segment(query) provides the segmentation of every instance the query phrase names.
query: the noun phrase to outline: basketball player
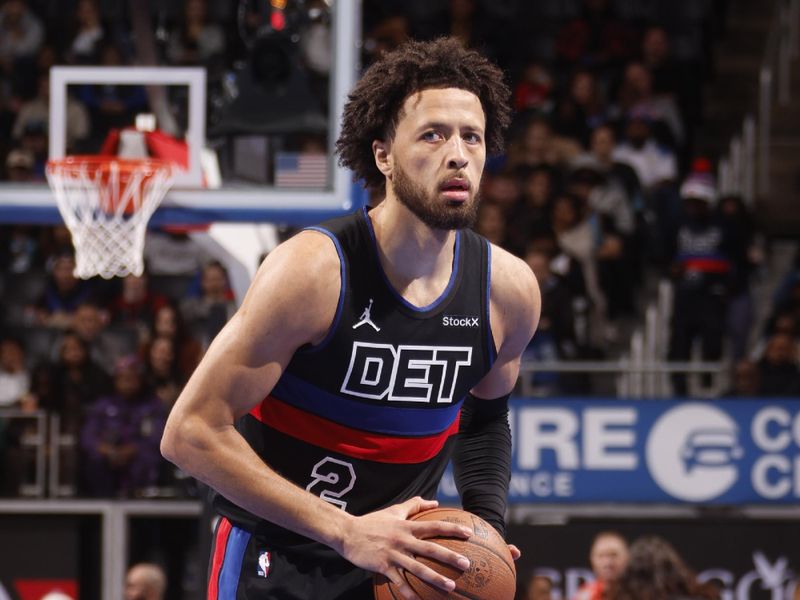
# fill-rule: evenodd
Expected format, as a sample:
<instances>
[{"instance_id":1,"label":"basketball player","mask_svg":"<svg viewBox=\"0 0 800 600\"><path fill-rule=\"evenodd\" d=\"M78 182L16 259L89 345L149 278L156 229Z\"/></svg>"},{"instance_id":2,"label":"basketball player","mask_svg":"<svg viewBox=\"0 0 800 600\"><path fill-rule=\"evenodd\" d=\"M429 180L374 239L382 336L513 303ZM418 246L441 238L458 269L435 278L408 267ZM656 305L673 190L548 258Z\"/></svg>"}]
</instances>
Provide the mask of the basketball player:
<instances>
[{"instance_id":1,"label":"basketball player","mask_svg":"<svg viewBox=\"0 0 800 600\"><path fill-rule=\"evenodd\" d=\"M508 92L498 68L452 39L409 44L374 63L350 94L337 147L341 162L386 197L378 206L303 231L274 250L262 264L239 311L216 338L172 410L162 441L163 455L216 490L214 505L221 516L212 550L208 599L357 600L371 598L371 574L380 572L397 585L404 599L418 598L406 581L404 571L446 592L454 589L454 581L428 568L422 558L468 569L467 558L427 540L436 536L468 537L472 531L447 521L413 522L406 518L437 505L432 498L451 454L463 507L486 518L503 534L510 469L510 440L507 400L518 376L520 355L534 333L541 307L536 279L524 263L470 231L477 208L477 193L487 152L500 150L502 131L509 121Z\"/></svg>"}]
</instances>

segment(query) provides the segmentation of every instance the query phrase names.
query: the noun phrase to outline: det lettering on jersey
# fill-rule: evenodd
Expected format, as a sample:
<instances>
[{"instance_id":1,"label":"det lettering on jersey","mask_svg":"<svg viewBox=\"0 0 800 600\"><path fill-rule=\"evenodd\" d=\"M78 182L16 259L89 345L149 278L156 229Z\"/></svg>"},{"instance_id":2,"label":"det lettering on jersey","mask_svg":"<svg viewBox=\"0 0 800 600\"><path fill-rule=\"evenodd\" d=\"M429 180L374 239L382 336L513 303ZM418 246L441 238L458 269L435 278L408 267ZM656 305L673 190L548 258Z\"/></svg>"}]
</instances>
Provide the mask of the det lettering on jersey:
<instances>
[{"instance_id":1,"label":"det lettering on jersey","mask_svg":"<svg viewBox=\"0 0 800 600\"><path fill-rule=\"evenodd\" d=\"M471 328L480 327L480 322L479 317L463 316L454 316L446 315L442 317L442 325L448 327L467 327Z\"/></svg>"},{"instance_id":2,"label":"det lettering on jersey","mask_svg":"<svg viewBox=\"0 0 800 600\"><path fill-rule=\"evenodd\" d=\"M349 367L340 391L358 397L379 400L448 403L452 402L460 368L471 366L472 347L448 346L401 345L354 342Z\"/></svg>"}]
</instances>

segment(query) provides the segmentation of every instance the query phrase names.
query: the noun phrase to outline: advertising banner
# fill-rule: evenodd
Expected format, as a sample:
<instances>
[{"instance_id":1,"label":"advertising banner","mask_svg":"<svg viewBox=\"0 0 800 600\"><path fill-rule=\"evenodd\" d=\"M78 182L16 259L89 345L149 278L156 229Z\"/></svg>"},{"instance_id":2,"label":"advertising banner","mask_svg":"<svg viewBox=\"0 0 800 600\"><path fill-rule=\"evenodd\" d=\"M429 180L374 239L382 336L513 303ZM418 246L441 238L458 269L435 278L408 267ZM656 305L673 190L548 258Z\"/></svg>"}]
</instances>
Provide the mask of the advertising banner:
<instances>
[{"instance_id":1,"label":"advertising banner","mask_svg":"<svg viewBox=\"0 0 800 600\"><path fill-rule=\"evenodd\" d=\"M0 560L0 600L39 600L51 592L59 592L73 598L79 598L79 524L75 518L64 516L18 515L0 515L0 538L3 542L2 560Z\"/></svg>"},{"instance_id":2,"label":"advertising banner","mask_svg":"<svg viewBox=\"0 0 800 600\"><path fill-rule=\"evenodd\" d=\"M514 441L513 468L510 496L511 503L695 503L725 505L752 504L791 504L800 501L800 400L761 399L757 400L691 401L649 401L554 399L512 399L510 419ZM449 470L439 487L442 502L458 502L456 486Z\"/></svg>"}]
</instances>

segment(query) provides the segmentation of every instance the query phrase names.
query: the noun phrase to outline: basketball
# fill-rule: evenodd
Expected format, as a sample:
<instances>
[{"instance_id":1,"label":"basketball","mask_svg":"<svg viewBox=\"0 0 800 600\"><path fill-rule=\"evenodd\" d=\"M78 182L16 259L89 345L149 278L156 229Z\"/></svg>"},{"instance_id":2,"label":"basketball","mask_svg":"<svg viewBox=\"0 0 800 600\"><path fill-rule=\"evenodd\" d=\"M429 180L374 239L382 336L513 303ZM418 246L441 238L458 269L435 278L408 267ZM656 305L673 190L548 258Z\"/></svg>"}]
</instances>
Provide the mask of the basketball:
<instances>
[{"instance_id":1,"label":"basketball","mask_svg":"<svg viewBox=\"0 0 800 600\"><path fill-rule=\"evenodd\" d=\"M516 586L516 572L513 559L506 543L493 527L481 518L463 510L448 508L438 508L412 515L411 520L437 520L457 523L472 529L473 533L469 539L446 537L426 538L467 557L471 566L464 571L431 559L423 558L419 561L455 581L457 587L446 597L476 600L513 600ZM412 574L404 571L403 575L416 594L423 600L440 600L446 595L443 591L424 582ZM394 585L382 575L375 575L374 592L376 600L398 600L402 597Z\"/></svg>"}]
</instances>

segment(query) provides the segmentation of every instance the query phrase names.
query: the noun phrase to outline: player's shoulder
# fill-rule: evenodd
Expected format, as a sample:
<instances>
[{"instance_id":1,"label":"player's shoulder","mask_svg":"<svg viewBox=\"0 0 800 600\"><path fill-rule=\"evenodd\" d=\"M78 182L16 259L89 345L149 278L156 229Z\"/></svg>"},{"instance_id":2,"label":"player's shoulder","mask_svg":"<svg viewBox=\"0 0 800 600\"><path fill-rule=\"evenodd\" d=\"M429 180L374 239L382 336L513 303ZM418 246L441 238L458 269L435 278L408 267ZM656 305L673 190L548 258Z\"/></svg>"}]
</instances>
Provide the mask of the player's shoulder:
<instances>
[{"instance_id":1,"label":"player's shoulder","mask_svg":"<svg viewBox=\"0 0 800 600\"><path fill-rule=\"evenodd\" d=\"M339 256L336 246L335 237L324 230L317 228L311 228L302 230L276 247L266 258L264 262L264 266L284 269L288 268L307 279L311 275L326 272L339 263Z\"/></svg>"},{"instance_id":2,"label":"player's shoulder","mask_svg":"<svg viewBox=\"0 0 800 600\"><path fill-rule=\"evenodd\" d=\"M491 244L491 295L492 299L510 307L516 305L530 305L538 298L539 292L538 284L532 271L526 262L501 247Z\"/></svg>"},{"instance_id":3,"label":"player's shoulder","mask_svg":"<svg viewBox=\"0 0 800 600\"><path fill-rule=\"evenodd\" d=\"M301 298L307 301L323 300L322 296L338 296L340 281L340 260L334 239L319 230L309 229L299 232L273 249L263 261L254 279L251 290L257 296L274 298L277 294L293 303Z\"/></svg>"}]
</instances>

